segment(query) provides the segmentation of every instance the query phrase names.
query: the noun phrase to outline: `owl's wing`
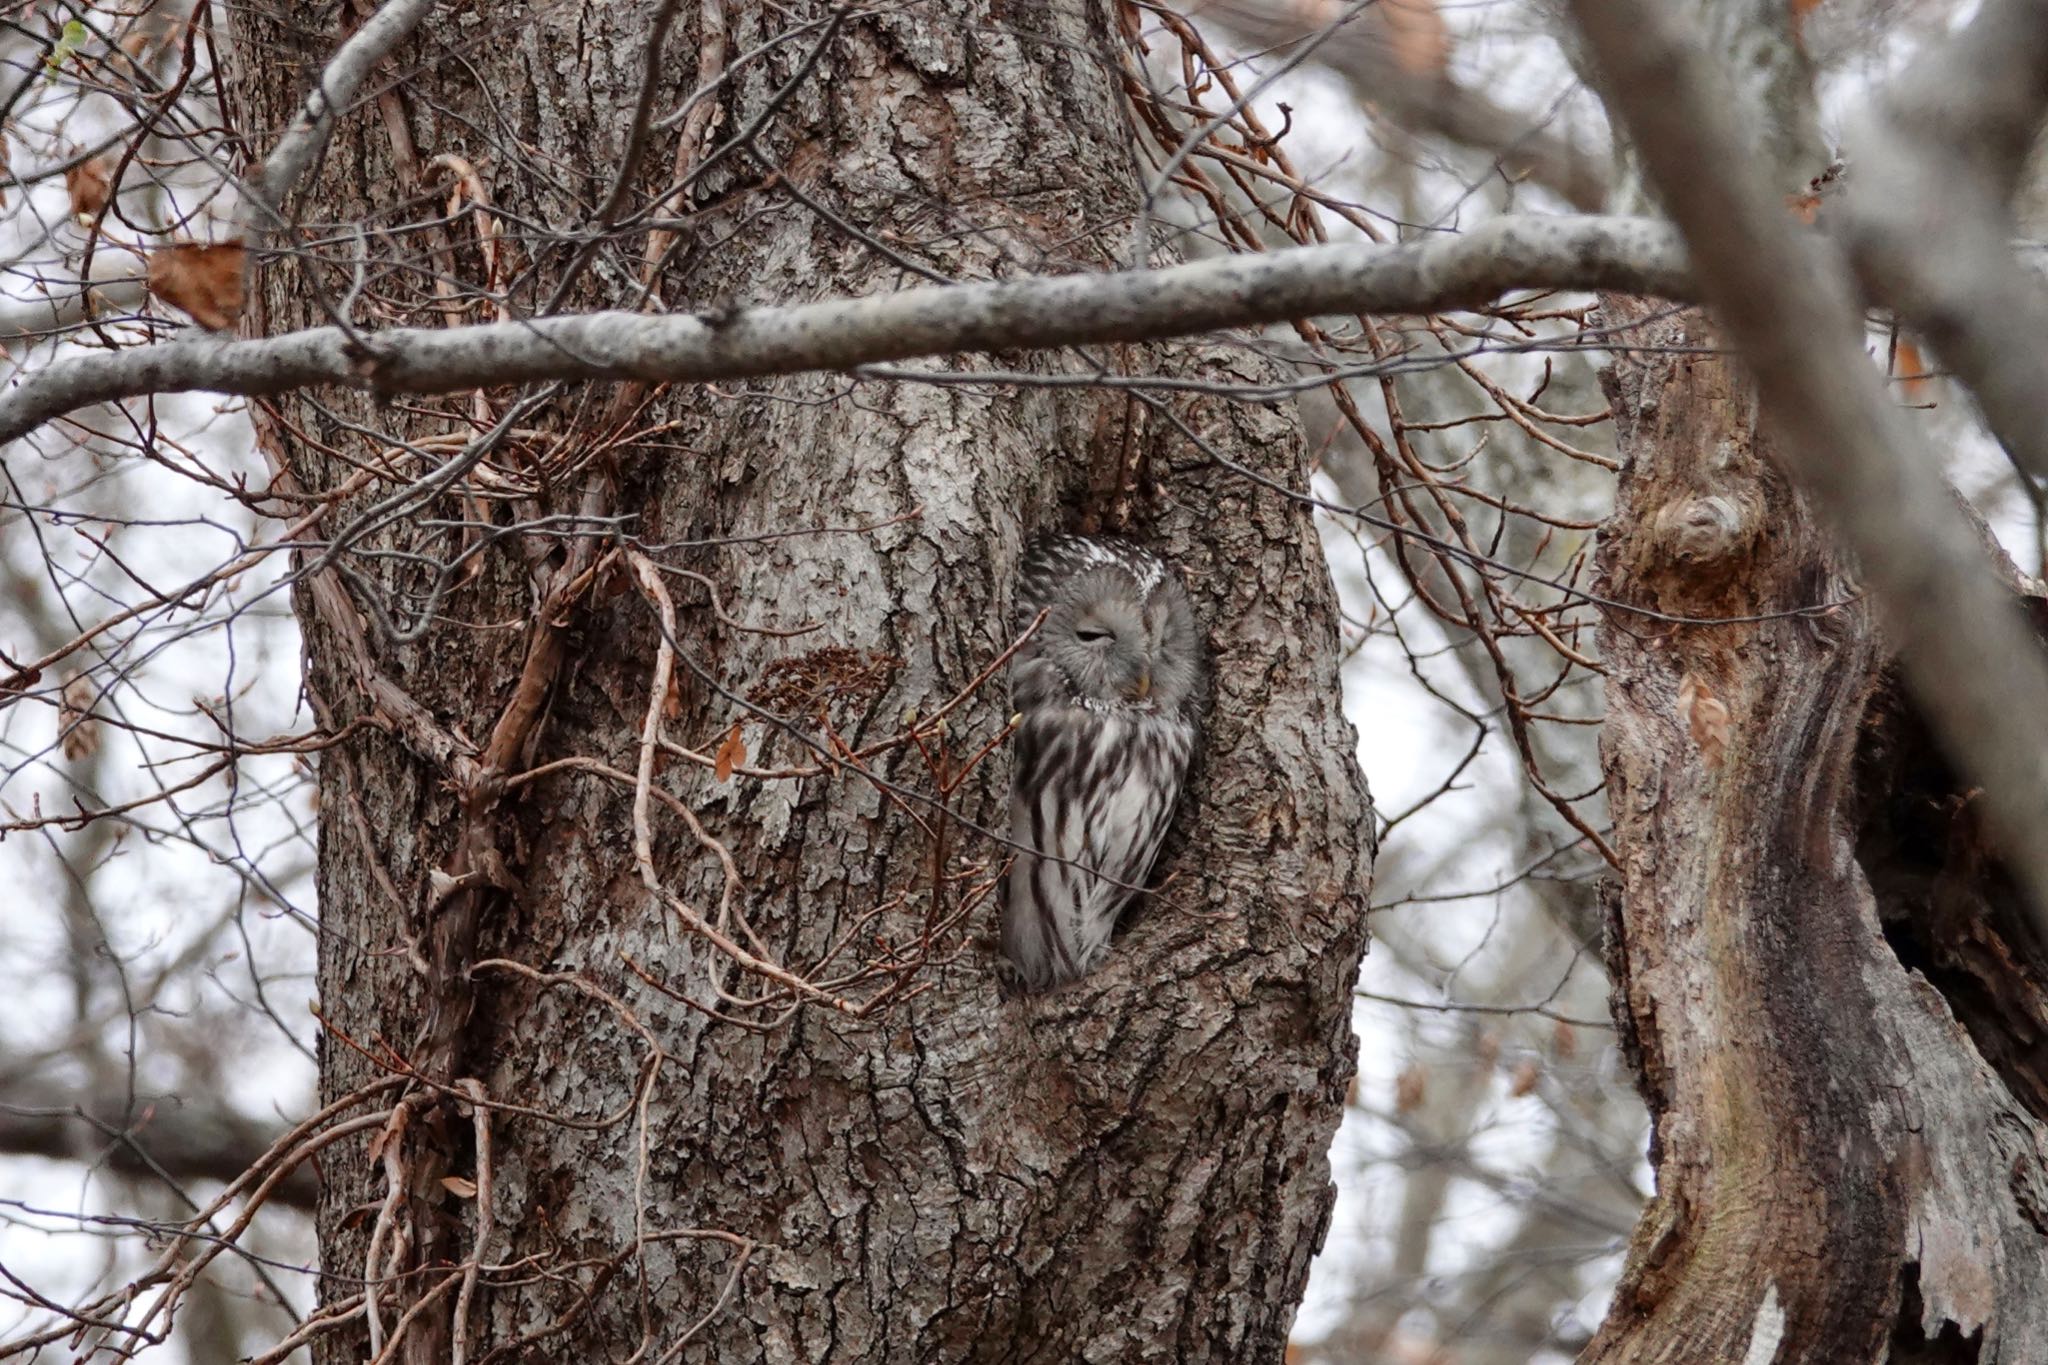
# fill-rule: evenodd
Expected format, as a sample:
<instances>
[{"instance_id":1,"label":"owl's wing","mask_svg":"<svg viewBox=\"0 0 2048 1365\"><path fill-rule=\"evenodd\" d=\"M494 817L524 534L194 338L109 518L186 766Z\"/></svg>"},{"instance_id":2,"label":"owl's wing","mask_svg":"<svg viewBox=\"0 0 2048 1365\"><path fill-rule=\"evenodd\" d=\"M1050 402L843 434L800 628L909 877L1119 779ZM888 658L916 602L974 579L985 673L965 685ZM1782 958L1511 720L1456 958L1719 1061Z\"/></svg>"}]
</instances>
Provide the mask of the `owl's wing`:
<instances>
[{"instance_id":1,"label":"owl's wing","mask_svg":"<svg viewBox=\"0 0 2048 1365\"><path fill-rule=\"evenodd\" d=\"M1041 989L1082 976L1101 960L1122 907L1143 885L1169 825L1193 742L1193 730L1177 715L1056 707L1028 713L1016 737L1010 837L1019 846L1010 874L1003 923L1003 950L1030 988Z\"/></svg>"}]
</instances>

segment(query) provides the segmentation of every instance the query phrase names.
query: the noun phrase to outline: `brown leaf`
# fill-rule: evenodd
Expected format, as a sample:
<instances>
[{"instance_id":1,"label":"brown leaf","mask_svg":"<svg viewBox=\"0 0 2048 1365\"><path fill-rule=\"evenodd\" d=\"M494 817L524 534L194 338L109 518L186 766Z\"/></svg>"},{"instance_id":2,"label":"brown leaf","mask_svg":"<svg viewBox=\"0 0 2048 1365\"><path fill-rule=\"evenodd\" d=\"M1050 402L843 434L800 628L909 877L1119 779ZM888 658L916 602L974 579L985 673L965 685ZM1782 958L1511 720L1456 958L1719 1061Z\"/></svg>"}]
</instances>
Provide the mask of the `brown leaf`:
<instances>
[{"instance_id":1,"label":"brown leaf","mask_svg":"<svg viewBox=\"0 0 2048 1365\"><path fill-rule=\"evenodd\" d=\"M1809 226L1815 224L1824 201L1840 190L1847 164L1836 160L1810 180L1804 192L1786 196L1787 207L1798 221Z\"/></svg>"},{"instance_id":2,"label":"brown leaf","mask_svg":"<svg viewBox=\"0 0 2048 1365\"><path fill-rule=\"evenodd\" d=\"M1701 754L1703 764L1710 770L1718 770L1724 761L1732 732L1731 713L1727 705L1714 695L1708 685L1689 672L1682 678L1676 706Z\"/></svg>"},{"instance_id":3,"label":"brown leaf","mask_svg":"<svg viewBox=\"0 0 2048 1365\"><path fill-rule=\"evenodd\" d=\"M144 51L150 44L150 34L138 24L122 37L118 45L129 57L139 59Z\"/></svg>"},{"instance_id":4,"label":"brown leaf","mask_svg":"<svg viewBox=\"0 0 2048 1365\"><path fill-rule=\"evenodd\" d=\"M440 1182L445 1189L462 1199L475 1199L478 1187L475 1182L462 1176L451 1175L442 1177Z\"/></svg>"},{"instance_id":5,"label":"brown leaf","mask_svg":"<svg viewBox=\"0 0 2048 1365\"><path fill-rule=\"evenodd\" d=\"M717 780L721 782L729 780L735 767L745 763L747 754L742 738L741 722L735 722L731 730L715 755L714 773Z\"/></svg>"},{"instance_id":6,"label":"brown leaf","mask_svg":"<svg viewBox=\"0 0 2048 1365\"><path fill-rule=\"evenodd\" d=\"M1422 1105L1426 1099L1427 1077L1422 1067L1418 1064L1407 1068L1397 1077L1395 1089L1395 1106L1398 1113L1405 1114L1412 1113Z\"/></svg>"},{"instance_id":7,"label":"brown leaf","mask_svg":"<svg viewBox=\"0 0 2048 1365\"><path fill-rule=\"evenodd\" d=\"M1554 1055L1561 1059L1569 1059L1576 1055L1577 1047L1576 1029L1570 1024L1560 1020L1555 1023L1552 1040L1552 1050Z\"/></svg>"},{"instance_id":8,"label":"brown leaf","mask_svg":"<svg viewBox=\"0 0 2048 1365\"><path fill-rule=\"evenodd\" d=\"M1908 338L1900 337L1893 349L1893 377L1899 382L1903 396L1909 401L1920 402L1927 400L1932 372L1917 344Z\"/></svg>"},{"instance_id":9,"label":"brown leaf","mask_svg":"<svg viewBox=\"0 0 2048 1365\"><path fill-rule=\"evenodd\" d=\"M218 331L232 329L244 306L243 275L247 251L239 240L216 244L180 243L156 249L149 254L147 278L149 292L191 316L201 326Z\"/></svg>"},{"instance_id":10,"label":"brown leaf","mask_svg":"<svg viewBox=\"0 0 2048 1365\"><path fill-rule=\"evenodd\" d=\"M1520 1063L1513 1072L1509 1090L1510 1096L1518 1098L1527 1096L1535 1090L1541 1074L1540 1066L1534 1058L1529 1058Z\"/></svg>"},{"instance_id":11,"label":"brown leaf","mask_svg":"<svg viewBox=\"0 0 2048 1365\"><path fill-rule=\"evenodd\" d=\"M1804 45L1803 24L1807 14L1818 8L1823 0L1787 0L1792 20L1791 26L1791 34L1794 44L1801 52L1805 51Z\"/></svg>"},{"instance_id":12,"label":"brown leaf","mask_svg":"<svg viewBox=\"0 0 2048 1365\"><path fill-rule=\"evenodd\" d=\"M64 176L72 214L76 218L90 220L97 217L109 201L112 185L112 166L103 155L66 169Z\"/></svg>"},{"instance_id":13,"label":"brown leaf","mask_svg":"<svg viewBox=\"0 0 2048 1365\"><path fill-rule=\"evenodd\" d=\"M91 713L95 690L89 678L83 673L73 675L62 688L59 718L62 753L67 760L75 760L90 756L98 750L100 743L100 726Z\"/></svg>"},{"instance_id":14,"label":"brown leaf","mask_svg":"<svg viewBox=\"0 0 2048 1365\"><path fill-rule=\"evenodd\" d=\"M679 718L682 712L681 674L673 671L670 676L662 707L663 718L672 721Z\"/></svg>"},{"instance_id":15,"label":"brown leaf","mask_svg":"<svg viewBox=\"0 0 2048 1365\"><path fill-rule=\"evenodd\" d=\"M1439 76L1446 70L1450 55L1450 34L1434 0L1380 0L1378 9L1386 26L1389 46L1397 65L1409 73L1420 76Z\"/></svg>"},{"instance_id":16,"label":"brown leaf","mask_svg":"<svg viewBox=\"0 0 2048 1365\"><path fill-rule=\"evenodd\" d=\"M390 1118L372 1137L368 1144L367 1157L372 1162L378 1161L387 1147L402 1137L408 1126L409 1109L401 1105L394 1109Z\"/></svg>"}]
</instances>

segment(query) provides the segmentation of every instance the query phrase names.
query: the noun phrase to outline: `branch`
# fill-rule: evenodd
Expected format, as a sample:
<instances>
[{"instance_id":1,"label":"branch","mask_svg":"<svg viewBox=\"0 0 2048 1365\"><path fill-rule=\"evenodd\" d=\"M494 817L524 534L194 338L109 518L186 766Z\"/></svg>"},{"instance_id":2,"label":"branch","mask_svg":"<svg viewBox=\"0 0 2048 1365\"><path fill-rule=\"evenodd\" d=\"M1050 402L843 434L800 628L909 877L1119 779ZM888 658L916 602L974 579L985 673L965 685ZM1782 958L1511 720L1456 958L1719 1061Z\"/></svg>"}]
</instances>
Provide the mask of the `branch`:
<instances>
[{"instance_id":1,"label":"branch","mask_svg":"<svg viewBox=\"0 0 2048 1365\"><path fill-rule=\"evenodd\" d=\"M367 74L406 38L433 8L433 0L391 0L350 37L321 71L296 120L246 184L246 190L262 208L278 214L286 195L321 160L340 112L352 104ZM245 222L253 236L261 225Z\"/></svg>"},{"instance_id":2,"label":"branch","mask_svg":"<svg viewBox=\"0 0 2048 1365\"><path fill-rule=\"evenodd\" d=\"M41 296L0 301L0 345L26 344L49 339L95 318L140 308L147 296L141 277L129 275L87 285L69 280L64 292L51 292ZM109 258L112 253L100 253L93 264Z\"/></svg>"},{"instance_id":3,"label":"branch","mask_svg":"<svg viewBox=\"0 0 2048 1365\"><path fill-rule=\"evenodd\" d=\"M279 1130L237 1115L225 1107L205 1108L166 1097L139 1107L138 1117L121 1118L128 1106L119 1096L82 1102L74 1095L17 1085L6 1104L0 1104L0 1153L76 1160L142 1179L231 1181L244 1173L276 1140ZM317 1197L317 1177L311 1165L299 1167L279 1185L271 1198L292 1207L310 1211Z\"/></svg>"},{"instance_id":4,"label":"branch","mask_svg":"<svg viewBox=\"0 0 2048 1365\"><path fill-rule=\"evenodd\" d=\"M1844 237L1865 290L1921 333L1941 362L1972 390L1988 424L2015 462L2037 478L2048 477L2048 353L2040 344L2048 329L2048 289L2014 253L2009 197L2048 106L2048 8L2031 0L1993 0L1957 36L1908 68L1865 118L1849 180Z\"/></svg>"},{"instance_id":5,"label":"branch","mask_svg":"<svg viewBox=\"0 0 2048 1365\"><path fill-rule=\"evenodd\" d=\"M1746 357L1767 414L1782 435L1781 455L1853 549L1898 647L1905 673L1949 752L1983 786L1992 824L2026 891L2034 928L2048 943L2048 845L2037 836L2048 824L2048 735L2024 719L2048 715L2048 665L1933 461L1905 423L1865 351L1862 326L1838 252L1810 248L1747 146L1711 49L1656 0L1572 0L1573 14L1607 76L1609 106L1628 125L1662 201L1686 236L1702 293Z\"/></svg>"},{"instance_id":6,"label":"branch","mask_svg":"<svg viewBox=\"0 0 2048 1365\"><path fill-rule=\"evenodd\" d=\"M614 311L497 324L372 332L362 347L331 326L249 341L201 339L57 361L25 379L0 402L0 444L19 438L47 421L93 402L189 390L257 397L329 382L384 393L438 393L547 380L709 381L821 370L944 354L1147 340L1341 313L1415 314L1482 305L1513 289L1612 290L1687 299L1692 289L1677 235L1665 224L1641 217L1509 216L1464 233L1395 246L1349 244L1308 247L1161 269L954 285L800 305L745 309L731 316L651 315Z\"/></svg>"},{"instance_id":7,"label":"branch","mask_svg":"<svg viewBox=\"0 0 2048 1365\"><path fill-rule=\"evenodd\" d=\"M1375 6L1325 39L1313 60L1344 79L1361 107L1380 110L1397 126L1416 133L1432 134L1495 157L1511 176L1545 186L1579 210L1595 211L1605 203L1610 186L1601 159L1588 149L1494 102L1486 92L1463 85L1447 74L1426 74L1404 67L1390 45L1382 7ZM1286 48L1321 32L1328 25L1314 17L1315 7L1269 0L1204 0L1177 6L1190 20L1215 20L1246 43L1261 48Z\"/></svg>"}]
</instances>

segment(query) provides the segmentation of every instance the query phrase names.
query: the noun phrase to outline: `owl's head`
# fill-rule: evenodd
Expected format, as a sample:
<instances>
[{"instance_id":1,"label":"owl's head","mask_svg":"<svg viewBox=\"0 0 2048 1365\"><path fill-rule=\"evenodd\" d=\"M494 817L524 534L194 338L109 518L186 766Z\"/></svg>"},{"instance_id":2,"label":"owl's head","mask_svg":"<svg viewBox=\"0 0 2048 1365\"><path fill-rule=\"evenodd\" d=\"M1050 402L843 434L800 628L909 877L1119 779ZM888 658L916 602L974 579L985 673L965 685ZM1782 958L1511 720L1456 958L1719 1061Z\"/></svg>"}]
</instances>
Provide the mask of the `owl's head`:
<instances>
[{"instance_id":1,"label":"owl's head","mask_svg":"<svg viewBox=\"0 0 2048 1365\"><path fill-rule=\"evenodd\" d=\"M1062 537L1067 553L1053 557L1064 562L1027 564L1019 618L1026 625L1042 607L1049 611L1041 628L1018 654L1013 690L1020 706L1066 702L1156 707L1167 712L1192 706L1202 680L1202 648L1189 599L1177 576L1155 557L1131 544L1091 541Z\"/></svg>"}]
</instances>

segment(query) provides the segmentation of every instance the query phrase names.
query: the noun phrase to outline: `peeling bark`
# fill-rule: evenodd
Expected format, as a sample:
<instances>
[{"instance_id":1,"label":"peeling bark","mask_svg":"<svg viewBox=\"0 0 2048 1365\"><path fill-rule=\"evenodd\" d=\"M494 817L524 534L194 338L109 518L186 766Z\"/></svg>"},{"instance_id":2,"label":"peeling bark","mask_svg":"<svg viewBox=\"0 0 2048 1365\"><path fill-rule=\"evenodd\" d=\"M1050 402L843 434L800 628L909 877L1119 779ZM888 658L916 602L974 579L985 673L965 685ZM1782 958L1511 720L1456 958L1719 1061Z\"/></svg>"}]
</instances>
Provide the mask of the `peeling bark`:
<instances>
[{"instance_id":1,"label":"peeling bark","mask_svg":"<svg viewBox=\"0 0 2048 1365\"><path fill-rule=\"evenodd\" d=\"M468 1358L526 1339L537 1356L661 1354L703 1316L687 1358L730 1360L1276 1360L1330 1212L1328 1149L1354 1062L1348 998L1364 943L1368 806L1337 697L1333 592L1302 510L1201 457L1178 429L1115 393L861 383L828 376L660 392L626 424L643 437L591 458L612 394L568 389L527 418L533 455L575 468L538 510L562 515L601 495L661 564L698 574L746 627L813 630L786 639L737 628L679 579L678 686L667 733L708 754L738 721L754 768L812 761L796 735L870 742L975 678L1007 645L1008 574L1031 530L1105 518L1097 487L1187 570L1218 664L1208 743L1162 869L1172 881L1095 978L1041 1002L999 1001L988 945L962 934L924 972L930 989L867 1021L813 1007L764 1032L731 1026L645 986L624 959L709 1009L708 969L735 993L757 989L666 916L635 874L629 790L571 770L463 805L446 785L518 704L538 707L515 768L583 755L631 772L660 637L638 595L573 594L541 604L510 541L444 597L417 642L350 634L366 588L417 611L418 564L356 558L348 608L331 573L301 590L310 689L333 722L376 721L321 763L323 1094L334 1097L378 1073L364 1053L452 1036L444 1083L473 1075L492 1098L594 1120L632 1106L645 1046L601 1001L495 970L426 986L421 975L496 956L597 982L621 998L666 1054L645 1117L584 1129L508 1113L495 1118L490 1263L529 1269L486 1278ZM692 214L659 287L672 310L898 288L903 266L814 215L799 193L926 268L960 279L1104 265L1138 197L1096 8L994 5L947 23L934 12L850 19L763 131L777 170L735 153L673 207ZM485 169L497 203L529 222L577 223L604 194L634 95L652 3L491 7L486 42L429 27L379 118L351 117L297 211L319 221L389 221L429 157L458 149ZM679 763L658 777L732 850L745 918L776 960L808 968L857 928L857 952L912 939L1002 857L972 826L1000 827L1005 773L998 758L952 800L945 861L898 804L854 775L728 779ZM301 487L336 487L378 426L419 437L464 428L460 399L417 416L346 394L282 403L267 438ZM472 1251L477 1213L426 1176L475 1177L468 1119L439 1104L415 1124L412 1229L424 1268L388 1292L402 1308ZM1302 439L1289 413L1189 394L1172 414L1227 457L1292 484L1302 478ZM257 125L280 121L332 39L250 10L237 19L244 49L273 55L237 83ZM353 1292L383 1172L358 1152L328 1162L320 1223L330 1299ZM262 330L311 326L342 274L281 260L261 280ZM725 879L685 826L661 813L653 853L670 887L709 915ZM807 56L801 38L738 74L724 98L724 134L767 110ZM1230 382L1269 382L1273 371L1241 349L1192 344L1146 352L1148 366ZM571 250L510 245L521 308L547 296ZM998 680L953 715L961 753L998 732L1007 710ZM732 6L732 51L748 51L813 7ZM906 748L877 763L876 777L929 797L934 775ZM729 1304L719 1298L737 1252L686 1230L732 1233L758 1244ZM401 520L367 535L373 549L419 548L421 529ZM620 281L601 268L572 290L571 306L602 304ZM472 228L454 224L445 258L480 276ZM546 649L546 695L519 701L515 680ZM639 188L660 189L674 146L659 137ZM1100 356L1037 358L1047 372L1091 373ZM333 1338L320 1360L362 1359L361 1336ZM820 526L879 530L707 544ZM453 865L470 870L445 900L430 888ZM789 727L762 725L736 697L781 713ZM671 48L695 51L688 5Z\"/></svg>"},{"instance_id":2,"label":"peeling bark","mask_svg":"<svg viewBox=\"0 0 2048 1365\"><path fill-rule=\"evenodd\" d=\"M1606 593L1666 617L1768 619L1700 627L1614 610L1601 631L1609 710L1602 747L1623 870L1609 910L1614 1013L1653 1116L1658 1192L1632 1240L1620 1289L1585 1361L2032 1361L2048 1358L2048 1161L2038 1105L2039 1058L2016 1055L2041 1019L2045 978L1967 808L1896 691L1886 650L1848 566L1775 462L1750 390L1724 358L1671 351L1714 341L1698 314L1658 319L1649 304L1607 299L1608 322L1643 326L1608 378L1626 465L1599 556Z\"/></svg>"}]
</instances>

